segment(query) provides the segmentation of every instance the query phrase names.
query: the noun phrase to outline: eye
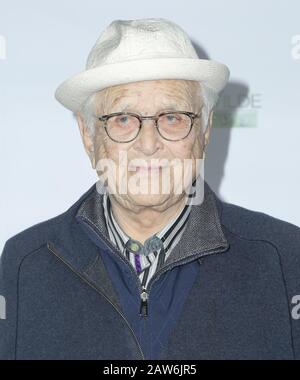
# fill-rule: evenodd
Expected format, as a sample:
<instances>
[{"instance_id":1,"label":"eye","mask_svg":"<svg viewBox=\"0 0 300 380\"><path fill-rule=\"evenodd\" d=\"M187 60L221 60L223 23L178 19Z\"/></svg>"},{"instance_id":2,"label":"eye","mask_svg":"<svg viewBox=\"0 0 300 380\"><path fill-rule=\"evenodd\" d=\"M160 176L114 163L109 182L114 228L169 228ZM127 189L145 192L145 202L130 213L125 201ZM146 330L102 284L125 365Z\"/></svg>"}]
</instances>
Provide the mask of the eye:
<instances>
[{"instance_id":1,"label":"eye","mask_svg":"<svg viewBox=\"0 0 300 380\"><path fill-rule=\"evenodd\" d=\"M180 115L176 114L168 114L163 116L163 120L165 120L170 124L176 124L180 123L182 119Z\"/></svg>"},{"instance_id":2,"label":"eye","mask_svg":"<svg viewBox=\"0 0 300 380\"><path fill-rule=\"evenodd\" d=\"M124 124L128 123L129 119L130 118L126 115L122 115L118 117L117 116L116 122L119 124Z\"/></svg>"}]
</instances>

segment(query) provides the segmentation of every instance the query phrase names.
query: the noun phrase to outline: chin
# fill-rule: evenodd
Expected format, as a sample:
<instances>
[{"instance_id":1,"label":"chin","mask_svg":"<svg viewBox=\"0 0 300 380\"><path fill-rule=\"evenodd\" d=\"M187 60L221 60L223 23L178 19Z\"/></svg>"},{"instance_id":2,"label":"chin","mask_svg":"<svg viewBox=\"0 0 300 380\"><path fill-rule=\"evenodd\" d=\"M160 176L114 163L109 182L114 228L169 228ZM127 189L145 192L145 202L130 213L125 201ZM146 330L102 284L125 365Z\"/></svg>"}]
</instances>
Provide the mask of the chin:
<instances>
[{"instance_id":1,"label":"chin","mask_svg":"<svg viewBox=\"0 0 300 380\"><path fill-rule=\"evenodd\" d=\"M133 194L129 193L128 196L132 203L139 206L158 206L166 203L170 198L170 194Z\"/></svg>"}]
</instances>

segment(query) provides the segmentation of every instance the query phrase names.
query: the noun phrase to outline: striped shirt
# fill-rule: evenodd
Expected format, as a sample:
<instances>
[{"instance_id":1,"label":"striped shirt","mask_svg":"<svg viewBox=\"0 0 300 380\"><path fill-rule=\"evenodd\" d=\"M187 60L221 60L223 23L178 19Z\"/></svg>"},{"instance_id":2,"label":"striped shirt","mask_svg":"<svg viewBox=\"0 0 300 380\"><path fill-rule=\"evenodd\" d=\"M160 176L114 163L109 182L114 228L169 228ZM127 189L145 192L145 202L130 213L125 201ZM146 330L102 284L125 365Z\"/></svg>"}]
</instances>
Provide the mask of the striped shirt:
<instances>
[{"instance_id":1,"label":"striped shirt","mask_svg":"<svg viewBox=\"0 0 300 380\"><path fill-rule=\"evenodd\" d=\"M106 191L103 197L103 205L106 224L109 234L110 239L113 243L122 253L136 271L140 280L142 287L147 288L149 282L152 277L161 267L179 241L184 231L190 212L192 203L186 204L179 214L158 233L155 234L156 239L159 238L160 245L160 249L154 250L147 254L147 255L134 253L128 250L128 243L131 238L123 231L115 219L113 213L112 214L111 201Z\"/></svg>"}]
</instances>

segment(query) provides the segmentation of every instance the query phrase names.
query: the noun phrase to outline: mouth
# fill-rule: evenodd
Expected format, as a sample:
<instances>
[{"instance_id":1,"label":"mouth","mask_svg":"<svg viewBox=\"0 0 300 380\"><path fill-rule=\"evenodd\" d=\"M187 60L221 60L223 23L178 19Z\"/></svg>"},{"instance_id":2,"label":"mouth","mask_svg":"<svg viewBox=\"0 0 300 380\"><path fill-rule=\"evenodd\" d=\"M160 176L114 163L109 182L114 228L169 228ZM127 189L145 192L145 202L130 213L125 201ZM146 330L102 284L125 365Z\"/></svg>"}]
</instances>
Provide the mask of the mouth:
<instances>
[{"instance_id":1,"label":"mouth","mask_svg":"<svg viewBox=\"0 0 300 380\"><path fill-rule=\"evenodd\" d=\"M155 172L159 171L163 169L161 166L148 166L142 167L144 166L137 166L135 170L139 172Z\"/></svg>"},{"instance_id":2,"label":"mouth","mask_svg":"<svg viewBox=\"0 0 300 380\"><path fill-rule=\"evenodd\" d=\"M161 171L164 168L160 166L136 166L134 167L129 167L129 171L144 173L157 172Z\"/></svg>"},{"instance_id":3,"label":"mouth","mask_svg":"<svg viewBox=\"0 0 300 380\"><path fill-rule=\"evenodd\" d=\"M129 165L128 168L129 171L144 172L157 172L162 170L169 166L168 165L163 163L159 163L160 164L137 165Z\"/></svg>"}]
</instances>

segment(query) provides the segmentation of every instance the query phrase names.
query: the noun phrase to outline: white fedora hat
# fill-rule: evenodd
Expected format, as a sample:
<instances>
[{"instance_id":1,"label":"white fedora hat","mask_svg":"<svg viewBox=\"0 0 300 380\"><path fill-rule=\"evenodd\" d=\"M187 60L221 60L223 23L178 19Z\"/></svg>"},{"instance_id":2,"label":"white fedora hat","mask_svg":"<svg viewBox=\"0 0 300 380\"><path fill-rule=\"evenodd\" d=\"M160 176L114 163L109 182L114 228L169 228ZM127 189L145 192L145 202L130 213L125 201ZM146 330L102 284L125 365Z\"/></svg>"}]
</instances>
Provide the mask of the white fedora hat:
<instances>
[{"instance_id":1,"label":"white fedora hat","mask_svg":"<svg viewBox=\"0 0 300 380\"><path fill-rule=\"evenodd\" d=\"M89 54L86 65L86 70L75 75L64 81L55 91L55 97L62 105L74 112L78 111L87 98L92 94L105 88L122 84L147 80L170 79L179 79L199 81L217 93L223 89L228 81L230 72L227 66L217 61L199 58L186 32L174 22L163 18L150 18L146 19L126 20L115 20L102 32Z\"/></svg>"}]
</instances>

